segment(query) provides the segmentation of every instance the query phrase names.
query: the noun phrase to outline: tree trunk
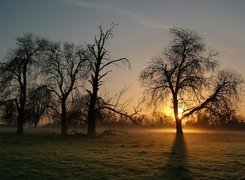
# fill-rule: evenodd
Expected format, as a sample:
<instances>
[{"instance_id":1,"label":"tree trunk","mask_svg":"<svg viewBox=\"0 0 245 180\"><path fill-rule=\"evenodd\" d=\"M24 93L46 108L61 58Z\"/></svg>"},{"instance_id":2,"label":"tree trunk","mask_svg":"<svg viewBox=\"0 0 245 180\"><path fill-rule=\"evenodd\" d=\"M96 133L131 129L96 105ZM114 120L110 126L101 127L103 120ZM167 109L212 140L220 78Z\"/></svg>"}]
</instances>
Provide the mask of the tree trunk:
<instances>
[{"instance_id":1,"label":"tree trunk","mask_svg":"<svg viewBox=\"0 0 245 180\"><path fill-rule=\"evenodd\" d=\"M67 118L66 113L67 115L66 109L66 105L65 100L62 100L61 107L61 112L62 110L61 115L61 133L62 137L65 137L67 134Z\"/></svg>"},{"instance_id":2,"label":"tree trunk","mask_svg":"<svg viewBox=\"0 0 245 180\"><path fill-rule=\"evenodd\" d=\"M183 134L182 125L182 120L178 118L176 120L176 133L179 134Z\"/></svg>"},{"instance_id":3,"label":"tree trunk","mask_svg":"<svg viewBox=\"0 0 245 180\"><path fill-rule=\"evenodd\" d=\"M16 134L19 135L23 135L24 131L23 130L24 116L24 111L19 111L18 118L18 125Z\"/></svg>"},{"instance_id":4,"label":"tree trunk","mask_svg":"<svg viewBox=\"0 0 245 180\"><path fill-rule=\"evenodd\" d=\"M28 60L27 63L24 64L22 75L23 75L23 83L20 82L20 92L19 101L18 118L18 123L17 132L15 132L19 135L23 135L24 131L23 132L23 127L25 115L26 96L26 91L27 81L26 76L27 72L27 68Z\"/></svg>"},{"instance_id":5,"label":"tree trunk","mask_svg":"<svg viewBox=\"0 0 245 180\"><path fill-rule=\"evenodd\" d=\"M87 126L88 130L87 128L87 133L88 137L92 137L92 138L96 137L96 103L97 99L98 85L98 73L99 71L97 66L97 73L95 74L95 78L93 80L93 92L94 93L90 94L90 101L89 105Z\"/></svg>"},{"instance_id":6,"label":"tree trunk","mask_svg":"<svg viewBox=\"0 0 245 180\"><path fill-rule=\"evenodd\" d=\"M179 107L177 93L174 93L173 96L173 100L174 114L176 122L176 134L183 134L182 127L182 120L179 116L178 107Z\"/></svg>"},{"instance_id":7,"label":"tree trunk","mask_svg":"<svg viewBox=\"0 0 245 180\"><path fill-rule=\"evenodd\" d=\"M97 91L93 91L95 92L92 95L91 93L90 100L89 109L88 111L87 132L88 137L96 137L96 110L95 110L97 95Z\"/></svg>"},{"instance_id":8,"label":"tree trunk","mask_svg":"<svg viewBox=\"0 0 245 180\"><path fill-rule=\"evenodd\" d=\"M22 135L24 134L23 123L24 122L20 122L22 121L18 119L18 125L16 134L23 136Z\"/></svg>"},{"instance_id":9,"label":"tree trunk","mask_svg":"<svg viewBox=\"0 0 245 180\"><path fill-rule=\"evenodd\" d=\"M96 125L95 120L96 122L95 114L90 112L89 111L88 122L87 129L87 133L88 137L93 137L91 138L96 137Z\"/></svg>"}]
</instances>

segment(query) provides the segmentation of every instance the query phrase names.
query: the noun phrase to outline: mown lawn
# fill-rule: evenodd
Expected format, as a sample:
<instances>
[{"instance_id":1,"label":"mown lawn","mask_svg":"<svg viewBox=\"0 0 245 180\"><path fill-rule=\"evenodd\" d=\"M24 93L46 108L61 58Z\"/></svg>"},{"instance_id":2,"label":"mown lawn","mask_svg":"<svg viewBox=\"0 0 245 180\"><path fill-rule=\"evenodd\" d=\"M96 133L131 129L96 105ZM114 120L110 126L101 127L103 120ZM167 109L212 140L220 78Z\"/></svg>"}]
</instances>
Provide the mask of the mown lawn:
<instances>
[{"instance_id":1,"label":"mown lawn","mask_svg":"<svg viewBox=\"0 0 245 180\"><path fill-rule=\"evenodd\" d=\"M121 137L106 137L95 139L67 138L63 139L58 135L50 136L53 130L41 129L36 130L28 129L23 137L17 137L14 133L14 129L0 128L0 179L245 179L245 132L186 132L183 137L176 137L173 132L161 131L147 131L143 130L135 132L131 130L128 135L124 135Z\"/></svg>"}]
</instances>

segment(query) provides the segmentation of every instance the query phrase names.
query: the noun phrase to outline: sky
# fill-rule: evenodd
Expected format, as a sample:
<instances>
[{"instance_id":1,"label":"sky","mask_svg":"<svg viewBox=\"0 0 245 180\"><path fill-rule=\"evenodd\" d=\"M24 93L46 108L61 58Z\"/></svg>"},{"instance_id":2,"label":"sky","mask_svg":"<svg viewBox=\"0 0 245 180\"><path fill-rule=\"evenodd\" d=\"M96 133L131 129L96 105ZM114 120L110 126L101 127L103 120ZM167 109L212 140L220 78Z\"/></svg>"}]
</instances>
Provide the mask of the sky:
<instances>
[{"instance_id":1,"label":"sky","mask_svg":"<svg viewBox=\"0 0 245 180\"><path fill-rule=\"evenodd\" d=\"M181 27L194 30L204 37L208 46L218 51L219 55L218 59L222 68L231 69L238 71L245 77L245 73L244 69L245 65L245 1L243 0L0 0L0 58L3 59L8 49L15 47L15 38L22 35L27 32L56 41L64 41L73 42L77 44L92 43L94 35L98 32L98 26L101 25L106 29L112 23L117 23L114 33L115 36L108 45L112 58L116 58L127 57L131 62L132 69L122 68L114 68L112 73L105 85L109 94L114 94L126 87L130 87L126 95L127 96L135 97L135 102L140 97L143 90L138 79L140 72L145 68L152 57L160 53L168 44L171 38L168 29L171 27ZM245 116L245 98L243 98L240 110Z\"/></svg>"}]
</instances>

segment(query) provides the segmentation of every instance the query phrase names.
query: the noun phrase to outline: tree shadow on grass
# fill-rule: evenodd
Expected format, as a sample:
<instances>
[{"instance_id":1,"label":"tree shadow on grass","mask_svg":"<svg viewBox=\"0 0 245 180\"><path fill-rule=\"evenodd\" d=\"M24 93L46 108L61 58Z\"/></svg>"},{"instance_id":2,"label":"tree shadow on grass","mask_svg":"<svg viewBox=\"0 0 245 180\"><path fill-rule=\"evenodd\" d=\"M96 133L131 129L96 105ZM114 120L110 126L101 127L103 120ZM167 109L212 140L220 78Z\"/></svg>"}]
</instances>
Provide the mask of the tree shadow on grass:
<instances>
[{"instance_id":1,"label":"tree shadow on grass","mask_svg":"<svg viewBox=\"0 0 245 180\"><path fill-rule=\"evenodd\" d=\"M163 168L161 173L159 179L170 179L177 180L182 179L180 180L187 179L193 179L187 166L187 153L186 144L184 139L184 135L180 135L176 134L175 138L167 163L164 168Z\"/></svg>"}]
</instances>

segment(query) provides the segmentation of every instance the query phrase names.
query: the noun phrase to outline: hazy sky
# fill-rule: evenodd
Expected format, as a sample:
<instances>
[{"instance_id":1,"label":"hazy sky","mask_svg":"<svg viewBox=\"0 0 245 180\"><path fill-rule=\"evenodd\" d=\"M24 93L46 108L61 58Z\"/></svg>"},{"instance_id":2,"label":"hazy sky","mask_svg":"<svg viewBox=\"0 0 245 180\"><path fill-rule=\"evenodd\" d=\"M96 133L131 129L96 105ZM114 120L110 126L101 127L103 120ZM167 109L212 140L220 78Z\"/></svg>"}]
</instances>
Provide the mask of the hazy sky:
<instances>
[{"instance_id":1,"label":"hazy sky","mask_svg":"<svg viewBox=\"0 0 245 180\"><path fill-rule=\"evenodd\" d=\"M234 69L242 73L245 79L245 10L245 0L0 0L0 59L5 56L7 50L15 45L15 37L23 35L24 32L29 32L58 41L71 41L80 44L92 42L94 34L98 32L97 26L101 24L107 27L113 22L119 24L115 30L115 36L109 45L112 57L125 57L132 61L132 70L122 69L114 69L114 72L107 83L109 92L114 93L126 86L131 86L128 95L139 97L142 90L139 85L138 78L140 72L147 64L151 57L159 53L161 49L167 46L171 37L168 33L168 28L173 26L189 28L195 30L200 34L204 36L208 45L219 52L219 59L222 67Z\"/></svg>"}]
</instances>

